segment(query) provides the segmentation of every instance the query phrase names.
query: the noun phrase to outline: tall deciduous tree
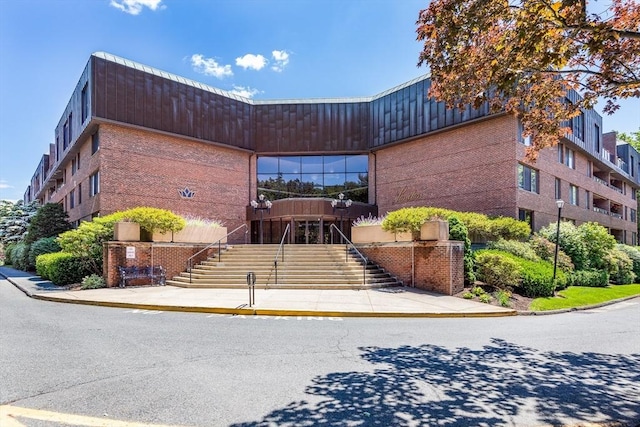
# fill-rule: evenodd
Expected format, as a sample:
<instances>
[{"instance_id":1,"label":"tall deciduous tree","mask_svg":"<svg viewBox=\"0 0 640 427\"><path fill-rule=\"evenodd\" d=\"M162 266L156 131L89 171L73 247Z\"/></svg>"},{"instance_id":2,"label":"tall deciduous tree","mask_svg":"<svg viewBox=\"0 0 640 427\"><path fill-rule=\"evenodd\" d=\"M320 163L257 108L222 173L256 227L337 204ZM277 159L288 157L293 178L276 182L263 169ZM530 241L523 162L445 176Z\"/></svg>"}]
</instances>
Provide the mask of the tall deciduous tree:
<instances>
[{"instance_id":1,"label":"tall deciduous tree","mask_svg":"<svg viewBox=\"0 0 640 427\"><path fill-rule=\"evenodd\" d=\"M525 136L533 136L533 144L526 155L534 161L540 149L553 145L572 130L565 123L580 114L580 108L592 108L599 97L608 99L604 111L610 115L620 107L615 103L619 98L640 97L640 3L633 0L610 0L606 10L592 11L592 6L607 7L600 3L587 4L588 0L433 0L428 7L420 12L417 24L417 39L425 43L417 64L430 66L432 82L430 95L452 107L470 104L477 108L487 101L494 112L505 110L517 114L522 120ZM575 103L566 102L566 95L572 89L578 91L583 98Z\"/></svg>"}]
</instances>

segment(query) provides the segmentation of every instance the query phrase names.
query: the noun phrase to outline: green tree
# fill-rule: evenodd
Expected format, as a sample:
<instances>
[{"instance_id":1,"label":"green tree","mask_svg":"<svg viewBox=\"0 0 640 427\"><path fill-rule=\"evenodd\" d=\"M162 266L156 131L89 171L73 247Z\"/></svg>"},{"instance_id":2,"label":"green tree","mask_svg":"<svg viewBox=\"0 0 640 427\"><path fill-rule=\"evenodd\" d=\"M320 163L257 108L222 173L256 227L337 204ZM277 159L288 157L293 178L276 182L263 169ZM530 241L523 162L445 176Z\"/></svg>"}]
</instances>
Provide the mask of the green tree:
<instances>
[{"instance_id":1,"label":"green tree","mask_svg":"<svg viewBox=\"0 0 640 427\"><path fill-rule=\"evenodd\" d=\"M28 228L27 234L25 238L25 242L30 244L40 239L48 237L53 237L67 230L71 229L71 225L68 221L68 215L60 204L54 203L47 203L39 208L35 214L31 219Z\"/></svg>"},{"instance_id":2,"label":"green tree","mask_svg":"<svg viewBox=\"0 0 640 427\"><path fill-rule=\"evenodd\" d=\"M593 107L598 98L608 99L604 111L611 114L618 108L617 99L640 96L640 2L624 0L611 0L602 5L584 0L433 0L419 15L417 23L417 39L424 43L417 65L428 64L431 75L430 95L452 107L470 105L477 108L487 102L492 112L505 111L519 115L524 129L523 136L533 136L527 155L533 161L540 149L554 145L571 130L567 125L571 119L581 114L581 110ZM567 96L572 89L582 93L582 99L567 102Z\"/></svg>"},{"instance_id":3,"label":"green tree","mask_svg":"<svg viewBox=\"0 0 640 427\"><path fill-rule=\"evenodd\" d=\"M623 141L628 143L638 151L640 151L640 128L635 132L631 132L628 134L623 132L621 133L616 132L616 134L617 138Z\"/></svg>"}]
</instances>

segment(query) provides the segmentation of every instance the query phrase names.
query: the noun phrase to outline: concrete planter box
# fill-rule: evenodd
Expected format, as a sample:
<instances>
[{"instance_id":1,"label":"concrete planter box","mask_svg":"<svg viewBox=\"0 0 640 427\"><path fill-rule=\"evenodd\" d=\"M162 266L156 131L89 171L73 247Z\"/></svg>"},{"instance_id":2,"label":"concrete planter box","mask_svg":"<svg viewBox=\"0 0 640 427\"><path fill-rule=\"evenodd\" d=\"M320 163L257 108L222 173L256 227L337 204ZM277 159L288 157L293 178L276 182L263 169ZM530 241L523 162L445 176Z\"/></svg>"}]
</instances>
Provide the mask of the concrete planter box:
<instances>
[{"instance_id":1,"label":"concrete planter box","mask_svg":"<svg viewBox=\"0 0 640 427\"><path fill-rule=\"evenodd\" d=\"M431 220L433 221L428 221L423 224L420 231L420 240L427 241L445 241L449 240L449 225L447 221L441 220Z\"/></svg>"},{"instance_id":2,"label":"concrete planter box","mask_svg":"<svg viewBox=\"0 0 640 427\"><path fill-rule=\"evenodd\" d=\"M412 241L412 235L410 232L394 233L383 230L380 225L367 225L363 226L352 227L351 232L351 239L353 243L373 243L378 242L383 243L387 242L408 241Z\"/></svg>"},{"instance_id":3,"label":"concrete planter box","mask_svg":"<svg viewBox=\"0 0 640 427\"><path fill-rule=\"evenodd\" d=\"M114 241L140 241L140 226L138 223L130 222L116 222L114 225Z\"/></svg>"},{"instance_id":4,"label":"concrete planter box","mask_svg":"<svg viewBox=\"0 0 640 427\"><path fill-rule=\"evenodd\" d=\"M187 225L182 230L175 232L160 233L156 232L153 235L152 240L155 242L193 243L214 243L221 239L222 239L221 243L226 243L227 227L212 227L193 225Z\"/></svg>"}]
</instances>

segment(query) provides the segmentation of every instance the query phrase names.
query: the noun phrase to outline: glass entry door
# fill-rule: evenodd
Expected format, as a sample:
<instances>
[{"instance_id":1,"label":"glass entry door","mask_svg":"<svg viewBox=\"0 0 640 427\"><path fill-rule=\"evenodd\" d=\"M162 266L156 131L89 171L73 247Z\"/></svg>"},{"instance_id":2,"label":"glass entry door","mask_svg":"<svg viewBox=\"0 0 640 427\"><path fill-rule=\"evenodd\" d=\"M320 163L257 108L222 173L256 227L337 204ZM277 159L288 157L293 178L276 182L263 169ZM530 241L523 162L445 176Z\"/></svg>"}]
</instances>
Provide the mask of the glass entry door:
<instances>
[{"instance_id":1,"label":"glass entry door","mask_svg":"<svg viewBox=\"0 0 640 427\"><path fill-rule=\"evenodd\" d=\"M304 220L296 220L294 229L295 231L295 244L317 244L322 243L321 239L320 228L320 221Z\"/></svg>"}]
</instances>

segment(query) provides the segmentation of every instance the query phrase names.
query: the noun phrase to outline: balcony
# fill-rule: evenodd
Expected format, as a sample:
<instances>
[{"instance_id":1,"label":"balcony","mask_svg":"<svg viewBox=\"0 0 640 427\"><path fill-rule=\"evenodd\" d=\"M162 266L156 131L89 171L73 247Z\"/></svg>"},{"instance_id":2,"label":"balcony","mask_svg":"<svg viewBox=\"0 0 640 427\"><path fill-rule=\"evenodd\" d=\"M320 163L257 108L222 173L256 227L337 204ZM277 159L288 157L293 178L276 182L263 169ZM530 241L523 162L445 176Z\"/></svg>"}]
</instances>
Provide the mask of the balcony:
<instances>
[{"instance_id":1,"label":"balcony","mask_svg":"<svg viewBox=\"0 0 640 427\"><path fill-rule=\"evenodd\" d=\"M608 211L605 209L604 209L594 206L593 209L594 211L605 215L609 215L609 211Z\"/></svg>"},{"instance_id":2,"label":"balcony","mask_svg":"<svg viewBox=\"0 0 640 427\"><path fill-rule=\"evenodd\" d=\"M623 219L623 215L618 213L612 212L611 211L610 215L615 218L622 219Z\"/></svg>"},{"instance_id":3,"label":"balcony","mask_svg":"<svg viewBox=\"0 0 640 427\"><path fill-rule=\"evenodd\" d=\"M623 190L612 184L611 186L610 184L610 188L611 188L616 191L620 193L621 194L623 194Z\"/></svg>"},{"instance_id":4,"label":"balcony","mask_svg":"<svg viewBox=\"0 0 640 427\"><path fill-rule=\"evenodd\" d=\"M608 186L608 183L604 180L596 176L593 176L594 181L595 181L605 186Z\"/></svg>"}]
</instances>

